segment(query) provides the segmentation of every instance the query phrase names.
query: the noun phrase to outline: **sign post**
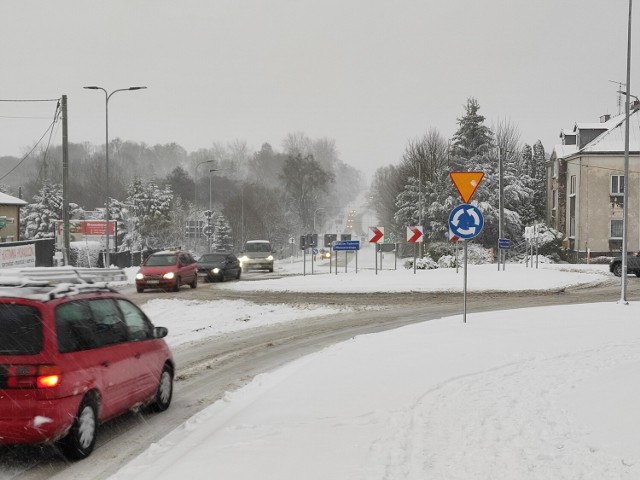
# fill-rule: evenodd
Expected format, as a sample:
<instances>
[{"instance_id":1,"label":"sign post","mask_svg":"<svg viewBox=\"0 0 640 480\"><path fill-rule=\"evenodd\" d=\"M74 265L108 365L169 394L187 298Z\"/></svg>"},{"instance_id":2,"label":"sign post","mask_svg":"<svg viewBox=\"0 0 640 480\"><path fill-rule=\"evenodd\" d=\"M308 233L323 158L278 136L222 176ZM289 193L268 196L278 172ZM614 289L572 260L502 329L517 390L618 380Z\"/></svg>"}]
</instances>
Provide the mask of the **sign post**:
<instances>
[{"instance_id":1,"label":"sign post","mask_svg":"<svg viewBox=\"0 0 640 480\"><path fill-rule=\"evenodd\" d=\"M424 240L424 236L425 232L422 226L411 226L407 228L407 242L414 243L414 256L413 263L414 269L414 274L416 274L417 253L418 247L418 243L422 243Z\"/></svg>"},{"instance_id":2,"label":"sign post","mask_svg":"<svg viewBox=\"0 0 640 480\"><path fill-rule=\"evenodd\" d=\"M369 227L369 243L374 243L375 267L375 273L377 276L378 270L378 264L377 257L378 243L382 241L384 237L384 227Z\"/></svg>"},{"instance_id":3,"label":"sign post","mask_svg":"<svg viewBox=\"0 0 640 480\"><path fill-rule=\"evenodd\" d=\"M473 205L468 204L484 176L484 172L450 172L450 176L460 195L464 203L455 207L450 213L449 222L450 238L454 236L463 241L464 263L463 296L463 322L466 323L467 301L468 257L468 240L476 237L482 231L484 224L484 219L481 211Z\"/></svg>"}]
</instances>

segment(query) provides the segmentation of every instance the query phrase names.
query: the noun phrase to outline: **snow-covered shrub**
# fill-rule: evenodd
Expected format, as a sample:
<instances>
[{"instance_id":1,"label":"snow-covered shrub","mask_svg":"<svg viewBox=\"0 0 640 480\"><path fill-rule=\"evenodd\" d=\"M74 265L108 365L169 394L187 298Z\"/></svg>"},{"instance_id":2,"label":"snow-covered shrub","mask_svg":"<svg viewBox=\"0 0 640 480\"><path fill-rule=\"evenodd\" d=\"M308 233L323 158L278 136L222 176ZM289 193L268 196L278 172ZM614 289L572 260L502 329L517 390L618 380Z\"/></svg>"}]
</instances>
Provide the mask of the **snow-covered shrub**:
<instances>
[{"instance_id":1,"label":"snow-covered shrub","mask_svg":"<svg viewBox=\"0 0 640 480\"><path fill-rule=\"evenodd\" d=\"M431 258L428 254L427 256L420 258L416 258L416 269L438 269L438 263ZM413 259L406 259L403 265L407 269L413 269Z\"/></svg>"},{"instance_id":2,"label":"snow-covered shrub","mask_svg":"<svg viewBox=\"0 0 640 480\"><path fill-rule=\"evenodd\" d=\"M99 242L88 241L84 242L71 242L69 255L70 259L70 264L77 267L90 267L94 268L98 266L99 256L103 245Z\"/></svg>"},{"instance_id":3,"label":"snow-covered shrub","mask_svg":"<svg viewBox=\"0 0 640 480\"><path fill-rule=\"evenodd\" d=\"M453 255L445 255L441 257L440 257L437 263L439 268L455 268L456 266L456 257Z\"/></svg>"}]
</instances>

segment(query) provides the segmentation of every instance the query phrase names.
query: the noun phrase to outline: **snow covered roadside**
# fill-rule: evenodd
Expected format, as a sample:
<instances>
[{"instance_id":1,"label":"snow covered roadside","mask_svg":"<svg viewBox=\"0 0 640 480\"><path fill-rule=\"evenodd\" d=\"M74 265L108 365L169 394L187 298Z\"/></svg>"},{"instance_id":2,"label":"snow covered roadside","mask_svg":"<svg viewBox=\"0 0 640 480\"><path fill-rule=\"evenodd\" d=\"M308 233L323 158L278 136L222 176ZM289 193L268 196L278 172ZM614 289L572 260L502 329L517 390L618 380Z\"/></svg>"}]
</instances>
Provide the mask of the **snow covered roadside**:
<instances>
[{"instance_id":1,"label":"snow covered roadside","mask_svg":"<svg viewBox=\"0 0 640 480\"><path fill-rule=\"evenodd\" d=\"M618 305L613 298L611 303L574 306L536 308L472 314L465 325L459 315L374 335L360 336L255 378L250 384L200 412L118 472L112 479L170 479L185 475L192 478L279 479L421 479L425 478L460 479L510 478L525 479L631 479L640 478L640 387L636 381L640 360L640 304ZM554 288L596 281L617 281L600 266L590 265L563 272L561 266L539 269ZM338 292L348 284L336 284L330 274L311 277L224 284L224 288L244 288L243 283L276 289L312 281ZM531 271L523 276L517 265L507 265L507 271L498 273L494 265L484 273L484 289L493 289L495 275L510 283L518 281L526 291L542 280ZM372 292L379 287L376 277L357 273L341 276L368 283ZM166 305L157 310L170 319L172 309ZM416 282L412 271L403 274ZM447 282L434 279L436 286Z\"/></svg>"},{"instance_id":2,"label":"snow covered roadside","mask_svg":"<svg viewBox=\"0 0 640 480\"><path fill-rule=\"evenodd\" d=\"M640 476L640 415L637 408L640 392L636 378L640 360L640 304L621 305L605 303L582 306L554 307L476 314L464 325L459 315L374 335L361 336L304 358L270 374L260 375L251 384L201 412L112 477L116 479L172 479L184 474L194 479L211 477L245 479L316 479L339 478L368 479L478 478L631 479Z\"/></svg>"}]
</instances>

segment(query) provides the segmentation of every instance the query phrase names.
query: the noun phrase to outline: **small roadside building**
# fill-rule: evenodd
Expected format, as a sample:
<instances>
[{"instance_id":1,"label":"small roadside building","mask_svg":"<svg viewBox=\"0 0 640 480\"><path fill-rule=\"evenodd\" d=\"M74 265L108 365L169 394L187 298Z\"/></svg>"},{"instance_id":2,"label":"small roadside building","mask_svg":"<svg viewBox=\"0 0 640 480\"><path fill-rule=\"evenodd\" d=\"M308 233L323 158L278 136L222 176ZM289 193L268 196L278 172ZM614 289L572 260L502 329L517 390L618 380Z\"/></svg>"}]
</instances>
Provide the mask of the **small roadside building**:
<instances>
[{"instance_id":1,"label":"small roadside building","mask_svg":"<svg viewBox=\"0 0 640 480\"><path fill-rule=\"evenodd\" d=\"M573 129L562 130L560 136L561 144L555 146L547 164L547 224L566 234L564 243L574 261L583 262L589 257L619 255L622 249L624 188L628 188L628 202L627 247L630 252L640 250L640 105L634 104L629 115L629 179L624 177L625 132L626 120L625 114L612 117L606 114L597 123L576 123Z\"/></svg>"},{"instance_id":2,"label":"small roadside building","mask_svg":"<svg viewBox=\"0 0 640 480\"><path fill-rule=\"evenodd\" d=\"M20 240L20 208L28 204L28 202L4 193L0 192L0 242L12 242Z\"/></svg>"}]
</instances>

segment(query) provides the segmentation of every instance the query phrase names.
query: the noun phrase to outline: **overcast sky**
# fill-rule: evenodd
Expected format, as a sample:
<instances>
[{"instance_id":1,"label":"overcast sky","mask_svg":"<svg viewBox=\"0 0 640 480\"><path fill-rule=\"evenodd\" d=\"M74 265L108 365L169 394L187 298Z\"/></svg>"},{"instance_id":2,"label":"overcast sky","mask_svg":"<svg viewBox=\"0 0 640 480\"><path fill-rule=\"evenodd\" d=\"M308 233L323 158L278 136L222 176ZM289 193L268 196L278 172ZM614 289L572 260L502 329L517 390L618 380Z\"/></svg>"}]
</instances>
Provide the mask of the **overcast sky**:
<instances>
[{"instance_id":1,"label":"overcast sky","mask_svg":"<svg viewBox=\"0 0 640 480\"><path fill-rule=\"evenodd\" d=\"M287 133L302 132L313 139L327 137L335 140L341 159L369 175L377 168L399 162L408 141L435 127L447 139L454 134L468 96L477 98L489 126L506 119L519 128L522 142L541 140L549 154L561 130L579 122L595 122L604 113L618 114L618 85L609 80L625 82L626 70L628 0L314 0L82 0L25 0L0 3L0 38L2 42L0 99L48 99L68 95L69 142L104 144L105 94L81 88L86 85L98 85L111 90L144 84L148 90L116 93L109 102L109 136L151 144L176 142L190 151L240 139L255 151L266 141L279 150ZM0 103L0 155L22 156L44 133L53 116L55 103ZM640 60L632 65L631 92L640 95ZM634 52L640 52L640 19L635 11L633 20L636 32ZM59 127L51 141L60 145L62 136Z\"/></svg>"}]
</instances>

